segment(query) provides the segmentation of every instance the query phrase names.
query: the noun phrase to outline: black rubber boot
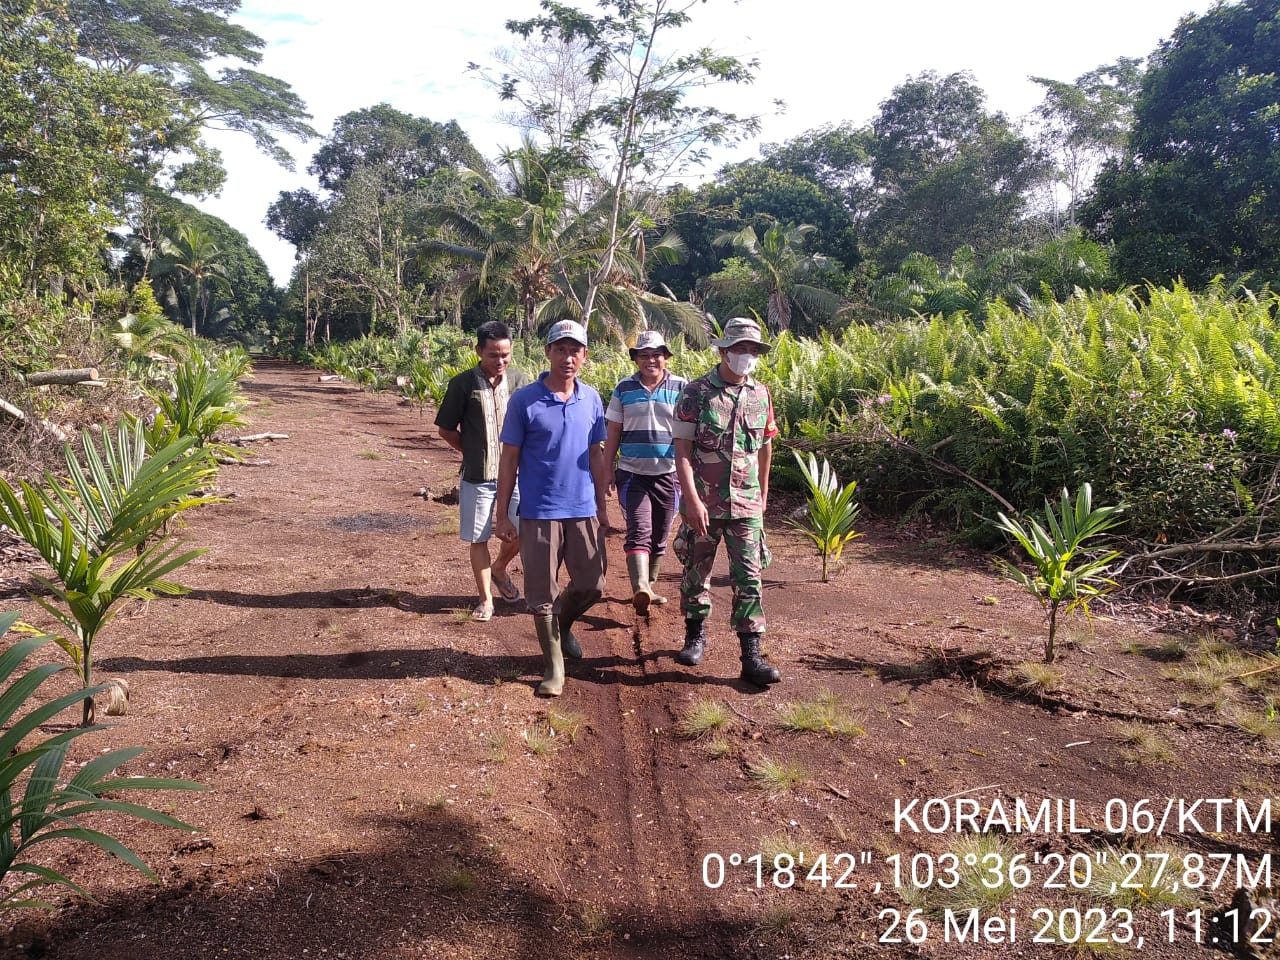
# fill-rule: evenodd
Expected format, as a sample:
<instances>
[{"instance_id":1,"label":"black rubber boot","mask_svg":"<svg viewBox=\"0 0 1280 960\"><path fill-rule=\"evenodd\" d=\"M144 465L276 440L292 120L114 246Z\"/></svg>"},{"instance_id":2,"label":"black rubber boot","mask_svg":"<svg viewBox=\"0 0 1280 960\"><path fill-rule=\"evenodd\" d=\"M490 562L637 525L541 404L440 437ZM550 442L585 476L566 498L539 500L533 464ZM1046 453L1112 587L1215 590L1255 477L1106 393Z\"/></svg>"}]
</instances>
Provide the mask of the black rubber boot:
<instances>
[{"instance_id":1,"label":"black rubber boot","mask_svg":"<svg viewBox=\"0 0 1280 960\"><path fill-rule=\"evenodd\" d=\"M781 678L780 672L769 663L760 652L761 635L757 633L739 633L742 669L741 679L757 686L764 687L779 682Z\"/></svg>"},{"instance_id":2,"label":"black rubber boot","mask_svg":"<svg viewBox=\"0 0 1280 960\"><path fill-rule=\"evenodd\" d=\"M685 619L685 635L683 648L675 654L675 660L682 665L691 666L698 666L702 660L705 650L706 641L705 620L701 619Z\"/></svg>"}]
</instances>

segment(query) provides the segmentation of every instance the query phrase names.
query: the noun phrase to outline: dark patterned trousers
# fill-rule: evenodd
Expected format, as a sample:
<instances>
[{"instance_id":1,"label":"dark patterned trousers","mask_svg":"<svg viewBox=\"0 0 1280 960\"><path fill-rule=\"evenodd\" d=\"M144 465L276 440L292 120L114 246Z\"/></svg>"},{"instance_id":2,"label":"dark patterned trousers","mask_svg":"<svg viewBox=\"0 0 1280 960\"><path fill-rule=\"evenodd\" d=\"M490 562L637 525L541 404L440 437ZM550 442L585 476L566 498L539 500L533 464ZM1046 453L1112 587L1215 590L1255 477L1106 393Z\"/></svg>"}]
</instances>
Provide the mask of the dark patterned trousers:
<instances>
[{"instance_id":1,"label":"dark patterned trousers","mask_svg":"<svg viewBox=\"0 0 1280 960\"><path fill-rule=\"evenodd\" d=\"M681 609L685 619L706 619L712 612L710 583L713 564L720 541L724 541L729 561L729 572L733 597L731 624L737 633L765 633L766 623L762 602L761 551L763 536L763 522L761 517L733 519L713 519L709 521L707 535L692 535L681 588Z\"/></svg>"}]
</instances>

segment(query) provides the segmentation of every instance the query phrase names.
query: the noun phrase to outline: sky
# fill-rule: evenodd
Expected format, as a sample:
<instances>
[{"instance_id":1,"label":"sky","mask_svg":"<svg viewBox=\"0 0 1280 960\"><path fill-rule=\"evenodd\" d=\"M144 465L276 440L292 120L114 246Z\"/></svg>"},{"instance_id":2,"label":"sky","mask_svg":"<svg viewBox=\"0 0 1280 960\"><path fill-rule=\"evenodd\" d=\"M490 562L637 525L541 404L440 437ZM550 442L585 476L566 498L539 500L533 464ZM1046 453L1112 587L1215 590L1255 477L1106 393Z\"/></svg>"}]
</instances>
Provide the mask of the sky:
<instances>
[{"instance_id":1,"label":"sky","mask_svg":"<svg viewBox=\"0 0 1280 960\"><path fill-rule=\"evenodd\" d=\"M966 69L986 94L988 107L1017 120L1041 101L1041 88L1028 79L1034 75L1067 82L1118 57L1146 57L1171 34L1182 16L1207 12L1213 0L1075 0L1071 4L1018 0L706 0L691 11L693 22L673 34L663 52L677 53L708 46L721 53L760 61L754 84L717 93L717 105L762 117L761 137L715 156L701 176L710 177L721 164L757 157L761 143L778 143L825 124L870 122L898 84L929 69L943 75ZM519 132L496 118L502 109L495 94L467 69L467 63L493 64L495 50L512 44L505 21L538 15L537 0L432 0L412 5L396 0L245 0L233 19L266 41L259 70L287 82L308 106L314 128L325 137L339 115L385 102L404 112L442 123L456 119L482 154L490 158L519 142ZM279 285L287 284L294 262L294 249L262 225L268 207L282 191L317 187L305 170L320 141L282 140L297 162L293 173L257 152L248 136L213 130L208 141L222 151L229 176L220 194L197 204L247 235ZM594 9L594 0L582 0L580 9Z\"/></svg>"}]
</instances>

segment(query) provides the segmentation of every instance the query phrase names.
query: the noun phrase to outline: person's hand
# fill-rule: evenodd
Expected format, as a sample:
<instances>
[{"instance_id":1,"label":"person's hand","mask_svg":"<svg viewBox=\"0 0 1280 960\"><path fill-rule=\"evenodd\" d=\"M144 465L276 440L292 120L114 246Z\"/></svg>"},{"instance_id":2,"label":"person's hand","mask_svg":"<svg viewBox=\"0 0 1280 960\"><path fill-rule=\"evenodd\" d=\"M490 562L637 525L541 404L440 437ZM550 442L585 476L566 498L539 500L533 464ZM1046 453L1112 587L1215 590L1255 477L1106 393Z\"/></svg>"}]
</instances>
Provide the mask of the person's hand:
<instances>
[{"instance_id":1,"label":"person's hand","mask_svg":"<svg viewBox=\"0 0 1280 960\"><path fill-rule=\"evenodd\" d=\"M619 528L613 526L609 518L608 510L604 507L598 508L597 517L598 525L602 536L610 536L621 532Z\"/></svg>"},{"instance_id":2,"label":"person's hand","mask_svg":"<svg viewBox=\"0 0 1280 960\"><path fill-rule=\"evenodd\" d=\"M686 523L694 533L700 536L704 536L708 533L709 517L708 510L703 502L695 497L688 497L684 502L682 511Z\"/></svg>"},{"instance_id":3,"label":"person's hand","mask_svg":"<svg viewBox=\"0 0 1280 960\"><path fill-rule=\"evenodd\" d=\"M515 526L507 516L500 518L495 518L494 525L494 535L499 539L505 542L510 542L515 540L518 536L518 532Z\"/></svg>"}]
</instances>

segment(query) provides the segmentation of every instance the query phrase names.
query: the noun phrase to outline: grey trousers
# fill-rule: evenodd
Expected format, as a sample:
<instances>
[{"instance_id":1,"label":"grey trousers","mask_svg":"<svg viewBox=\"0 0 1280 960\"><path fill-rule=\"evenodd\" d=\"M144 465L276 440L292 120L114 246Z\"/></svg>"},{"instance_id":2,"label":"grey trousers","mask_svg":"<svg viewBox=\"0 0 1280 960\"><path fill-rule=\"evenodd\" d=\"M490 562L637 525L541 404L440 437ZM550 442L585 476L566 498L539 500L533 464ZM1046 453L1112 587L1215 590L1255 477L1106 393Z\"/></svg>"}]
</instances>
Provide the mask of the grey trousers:
<instances>
[{"instance_id":1,"label":"grey trousers","mask_svg":"<svg viewBox=\"0 0 1280 960\"><path fill-rule=\"evenodd\" d=\"M596 517L554 520L536 520L521 517L520 522L520 551L524 575L524 588L528 613L539 615L561 612L563 606L572 606L581 612L601 598L605 586L606 558L604 541ZM567 569L569 580L562 594L557 583L562 564Z\"/></svg>"}]
</instances>

